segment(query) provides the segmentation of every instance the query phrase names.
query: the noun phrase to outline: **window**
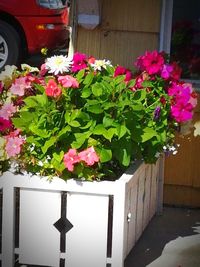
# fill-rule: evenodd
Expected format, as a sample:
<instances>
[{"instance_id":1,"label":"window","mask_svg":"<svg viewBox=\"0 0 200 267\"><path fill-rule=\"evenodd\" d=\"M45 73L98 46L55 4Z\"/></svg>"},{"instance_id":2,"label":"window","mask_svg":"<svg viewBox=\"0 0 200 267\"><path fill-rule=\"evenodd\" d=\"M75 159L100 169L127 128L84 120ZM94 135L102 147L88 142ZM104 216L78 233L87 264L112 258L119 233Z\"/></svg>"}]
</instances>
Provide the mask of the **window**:
<instances>
[{"instance_id":1,"label":"window","mask_svg":"<svg viewBox=\"0 0 200 267\"><path fill-rule=\"evenodd\" d=\"M200 87L200 0L163 0L163 5L161 27L160 50L164 50L170 54L170 58L179 62L183 70L182 75L182 79L188 79L194 81L198 84L198 87Z\"/></svg>"}]
</instances>

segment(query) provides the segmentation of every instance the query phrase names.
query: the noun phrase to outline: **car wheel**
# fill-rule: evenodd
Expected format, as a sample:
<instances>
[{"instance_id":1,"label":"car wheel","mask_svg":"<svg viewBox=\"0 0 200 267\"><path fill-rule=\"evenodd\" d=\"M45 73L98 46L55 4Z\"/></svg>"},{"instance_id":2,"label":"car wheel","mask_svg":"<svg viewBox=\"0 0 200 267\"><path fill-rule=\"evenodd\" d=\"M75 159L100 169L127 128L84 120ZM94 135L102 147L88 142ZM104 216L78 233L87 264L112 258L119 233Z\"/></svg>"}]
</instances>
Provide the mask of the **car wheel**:
<instances>
[{"instance_id":1,"label":"car wheel","mask_svg":"<svg viewBox=\"0 0 200 267\"><path fill-rule=\"evenodd\" d=\"M3 69L5 65L17 65L20 55L20 39L18 34L12 26L11 26L7 23L1 20L0 21L0 70L2 70Z\"/></svg>"}]
</instances>

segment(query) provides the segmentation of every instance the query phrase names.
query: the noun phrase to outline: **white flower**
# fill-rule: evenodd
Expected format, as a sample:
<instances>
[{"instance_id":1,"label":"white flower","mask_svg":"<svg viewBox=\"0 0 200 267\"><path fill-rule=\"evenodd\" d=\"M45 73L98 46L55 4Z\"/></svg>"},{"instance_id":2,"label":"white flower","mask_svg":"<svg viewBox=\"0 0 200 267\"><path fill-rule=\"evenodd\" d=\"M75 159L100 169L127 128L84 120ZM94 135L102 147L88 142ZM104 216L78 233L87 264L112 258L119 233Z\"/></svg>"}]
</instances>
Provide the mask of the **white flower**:
<instances>
[{"instance_id":1,"label":"white flower","mask_svg":"<svg viewBox=\"0 0 200 267\"><path fill-rule=\"evenodd\" d=\"M102 68L106 69L107 66L112 66L110 61L108 60L103 59L105 60L95 60L95 62L90 64L92 65L90 66L92 66L94 70L99 70L99 72Z\"/></svg>"},{"instance_id":2,"label":"white flower","mask_svg":"<svg viewBox=\"0 0 200 267\"><path fill-rule=\"evenodd\" d=\"M17 69L17 67L13 65L6 65L5 68L5 70L0 73L0 81L2 81L8 79L12 79L13 72Z\"/></svg>"},{"instance_id":3,"label":"white flower","mask_svg":"<svg viewBox=\"0 0 200 267\"><path fill-rule=\"evenodd\" d=\"M56 76L59 73L69 72L70 71L70 67L72 63L72 59L68 57L61 55L57 55L59 56L53 56L49 58L47 58L45 65L48 70L49 73L54 73Z\"/></svg>"}]
</instances>

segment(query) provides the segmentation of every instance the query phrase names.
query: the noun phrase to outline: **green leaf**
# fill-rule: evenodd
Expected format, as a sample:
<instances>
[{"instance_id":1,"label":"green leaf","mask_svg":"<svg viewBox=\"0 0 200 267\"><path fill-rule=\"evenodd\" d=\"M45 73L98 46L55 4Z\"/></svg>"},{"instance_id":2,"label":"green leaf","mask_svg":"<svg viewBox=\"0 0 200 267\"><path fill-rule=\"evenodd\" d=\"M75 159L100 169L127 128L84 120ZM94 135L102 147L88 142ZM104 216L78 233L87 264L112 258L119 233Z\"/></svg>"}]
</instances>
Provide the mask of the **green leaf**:
<instances>
[{"instance_id":1,"label":"green leaf","mask_svg":"<svg viewBox=\"0 0 200 267\"><path fill-rule=\"evenodd\" d=\"M147 92L146 91L145 89L142 89L138 90L133 93L134 95L134 100L139 101L141 101L145 99L146 97Z\"/></svg>"},{"instance_id":2,"label":"green leaf","mask_svg":"<svg viewBox=\"0 0 200 267\"><path fill-rule=\"evenodd\" d=\"M111 141L112 137L113 139L114 134L116 134L116 128L111 128L109 129L104 131L103 136L110 141Z\"/></svg>"},{"instance_id":3,"label":"green leaf","mask_svg":"<svg viewBox=\"0 0 200 267\"><path fill-rule=\"evenodd\" d=\"M74 135L76 140L72 142L71 146L72 148L76 148L76 149L80 148L89 137L91 134L91 132L87 132L85 133L75 133Z\"/></svg>"},{"instance_id":4,"label":"green leaf","mask_svg":"<svg viewBox=\"0 0 200 267\"><path fill-rule=\"evenodd\" d=\"M123 166L129 166L130 162L130 151L127 150L129 149L124 148L120 150L119 151L119 152L117 156L120 161L121 162Z\"/></svg>"},{"instance_id":5,"label":"green leaf","mask_svg":"<svg viewBox=\"0 0 200 267\"><path fill-rule=\"evenodd\" d=\"M81 97L84 98L88 98L91 94L92 93L90 88L88 87L84 87L82 91Z\"/></svg>"},{"instance_id":6,"label":"green leaf","mask_svg":"<svg viewBox=\"0 0 200 267\"><path fill-rule=\"evenodd\" d=\"M103 135L103 134L106 130L103 124L98 124L93 131L93 134L99 135Z\"/></svg>"},{"instance_id":7,"label":"green leaf","mask_svg":"<svg viewBox=\"0 0 200 267\"><path fill-rule=\"evenodd\" d=\"M71 128L68 124L67 126L60 130L58 134L58 138L59 137L66 133L71 131Z\"/></svg>"},{"instance_id":8,"label":"green leaf","mask_svg":"<svg viewBox=\"0 0 200 267\"><path fill-rule=\"evenodd\" d=\"M125 125L119 125L115 128L117 128L118 139L122 138L126 133L128 129L127 129Z\"/></svg>"},{"instance_id":9,"label":"green leaf","mask_svg":"<svg viewBox=\"0 0 200 267\"><path fill-rule=\"evenodd\" d=\"M78 81L80 83L85 74L85 69L80 70L77 74L76 77L76 78Z\"/></svg>"},{"instance_id":10,"label":"green leaf","mask_svg":"<svg viewBox=\"0 0 200 267\"><path fill-rule=\"evenodd\" d=\"M40 137L46 138L50 137L51 133L50 133L45 129L40 129L35 125L30 125L29 127L30 131L31 131L36 135Z\"/></svg>"},{"instance_id":11,"label":"green leaf","mask_svg":"<svg viewBox=\"0 0 200 267\"><path fill-rule=\"evenodd\" d=\"M69 123L70 126L75 127L79 127L80 125L81 124L77 121L75 120L71 121Z\"/></svg>"},{"instance_id":12,"label":"green leaf","mask_svg":"<svg viewBox=\"0 0 200 267\"><path fill-rule=\"evenodd\" d=\"M62 151L59 153L54 152L53 154L53 158L60 163L63 159L64 153L64 151Z\"/></svg>"},{"instance_id":13,"label":"green leaf","mask_svg":"<svg viewBox=\"0 0 200 267\"><path fill-rule=\"evenodd\" d=\"M100 83L96 83L92 85L92 92L96 97L97 95L97 97L102 95L103 89L102 91L102 87Z\"/></svg>"},{"instance_id":14,"label":"green leaf","mask_svg":"<svg viewBox=\"0 0 200 267\"><path fill-rule=\"evenodd\" d=\"M112 118L105 116L103 119L103 124L105 128L113 125L114 121Z\"/></svg>"},{"instance_id":15,"label":"green leaf","mask_svg":"<svg viewBox=\"0 0 200 267\"><path fill-rule=\"evenodd\" d=\"M152 137L157 136L157 133L154 129L147 127L143 129L142 140L142 142L145 142L151 139Z\"/></svg>"},{"instance_id":16,"label":"green leaf","mask_svg":"<svg viewBox=\"0 0 200 267\"><path fill-rule=\"evenodd\" d=\"M112 158L112 153L111 149L107 149L103 148L99 151L97 148L97 151L100 156L100 160L102 163L110 161Z\"/></svg>"},{"instance_id":17,"label":"green leaf","mask_svg":"<svg viewBox=\"0 0 200 267\"><path fill-rule=\"evenodd\" d=\"M92 83L94 76L95 75L91 72L88 74L87 75L84 80L83 83L84 84L88 86Z\"/></svg>"},{"instance_id":18,"label":"green leaf","mask_svg":"<svg viewBox=\"0 0 200 267\"><path fill-rule=\"evenodd\" d=\"M65 169L66 168L63 162L60 162L53 158L51 161L51 163L56 170L60 173L62 173Z\"/></svg>"},{"instance_id":19,"label":"green leaf","mask_svg":"<svg viewBox=\"0 0 200 267\"><path fill-rule=\"evenodd\" d=\"M50 147L54 145L57 139L55 136L53 136L48 140L47 140L42 148L42 152L45 154Z\"/></svg>"},{"instance_id":20,"label":"green leaf","mask_svg":"<svg viewBox=\"0 0 200 267\"><path fill-rule=\"evenodd\" d=\"M103 113L103 110L100 104L98 104L96 105L88 106L87 109L88 111L95 114L99 114Z\"/></svg>"}]
</instances>

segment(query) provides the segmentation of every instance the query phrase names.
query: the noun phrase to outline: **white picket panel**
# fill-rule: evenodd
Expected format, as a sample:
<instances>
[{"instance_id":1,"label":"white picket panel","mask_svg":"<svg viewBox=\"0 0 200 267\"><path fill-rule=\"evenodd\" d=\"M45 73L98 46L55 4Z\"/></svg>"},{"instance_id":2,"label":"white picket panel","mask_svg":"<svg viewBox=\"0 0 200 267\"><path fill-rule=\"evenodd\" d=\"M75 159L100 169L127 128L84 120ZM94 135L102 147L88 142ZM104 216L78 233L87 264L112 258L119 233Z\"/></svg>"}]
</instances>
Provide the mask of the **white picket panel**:
<instances>
[{"instance_id":1,"label":"white picket panel","mask_svg":"<svg viewBox=\"0 0 200 267\"><path fill-rule=\"evenodd\" d=\"M44 191L36 191L30 190L24 189L26 190L20 190L20 214L19 245L20 243L19 252L19 262L29 264L51 266L58 266L60 255L59 251L60 247L60 234L57 230L53 225L60 217L61 212L60 210L61 204L60 206L61 197L60 193Z\"/></svg>"},{"instance_id":2,"label":"white picket panel","mask_svg":"<svg viewBox=\"0 0 200 267\"><path fill-rule=\"evenodd\" d=\"M19 263L43 266L41 265L57 267L61 266L60 261L62 258L62 266L73 267L105 267L109 266L114 267L123 267L125 258L141 235L144 229L156 211L156 206L161 204L156 202L158 199L157 194L162 195L158 190L158 179L160 186L162 181L159 175L163 172L158 171L160 164L160 159L156 165L146 165L142 163L133 164L120 179L114 182L109 181L97 182L82 182L71 179L66 182L58 178L54 178L52 182L47 181L46 178L42 178L35 176L31 176L15 175L8 172L3 175L0 179L0 188L3 188L2 249L0 256L2 267L14 267L14 251L19 254ZM60 242L60 232L55 228L54 223L61 218L61 194L65 191L66 199L65 214L67 219L74 226L65 234L65 251L61 251ZM19 220L19 248L15 248L14 242L15 230L15 200L14 193L16 188L19 188L20 193Z\"/></svg>"},{"instance_id":3,"label":"white picket panel","mask_svg":"<svg viewBox=\"0 0 200 267\"><path fill-rule=\"evenodd\" d=\"M66 244L66 266L74 267L78 266L85 267L91 266L100 267L106 266L107 233L108 207L108 196L79 194L73 193L68 195L67 202L67 217L70 222L73 222L74 227L71 229L67 235ZM75 257L73 256L78 255Z\"/></svg>"}]
</instances>

